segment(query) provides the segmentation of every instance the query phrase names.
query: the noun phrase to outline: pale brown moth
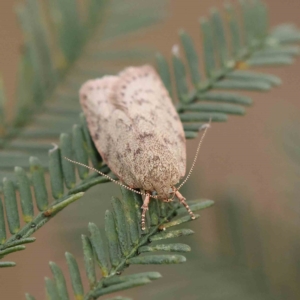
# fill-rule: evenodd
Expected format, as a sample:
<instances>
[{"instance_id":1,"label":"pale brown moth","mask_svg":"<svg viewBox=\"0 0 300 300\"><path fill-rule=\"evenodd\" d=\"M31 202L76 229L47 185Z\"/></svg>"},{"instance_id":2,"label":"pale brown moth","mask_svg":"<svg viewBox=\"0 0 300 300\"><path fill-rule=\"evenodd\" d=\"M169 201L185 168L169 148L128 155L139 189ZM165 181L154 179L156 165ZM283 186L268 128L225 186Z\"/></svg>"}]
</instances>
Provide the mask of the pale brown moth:
<instances>
[{"instance_id":1,"label":"pale brown moth","mask_svg":"<svg viewBox=\"0 0 300 300\"><path fill-rule=\"evenodd\" d=\"M116 76L105 76L100 79L89 80L80 88L80 102L85 115L90 133L97 149L105 162L116 176L120 179L119 183L108 176L93 168L86 166L128 189L144 196L144 200L142 208L142 230L145 230L145 217L150 198L158 199L168 202L177 197L186 208L192 219L195 218L186 201L179 191L190 175L195 164L201 143L208 127L206 126L198 147L192 168L183 183L178 188L174 187L186 173L186 142L183 127L177 112L165 87L157 73L151 66L146 65L139 67L129 67ZM83 164L67 159L79 165Z\"/></svg>"}]
</instances>

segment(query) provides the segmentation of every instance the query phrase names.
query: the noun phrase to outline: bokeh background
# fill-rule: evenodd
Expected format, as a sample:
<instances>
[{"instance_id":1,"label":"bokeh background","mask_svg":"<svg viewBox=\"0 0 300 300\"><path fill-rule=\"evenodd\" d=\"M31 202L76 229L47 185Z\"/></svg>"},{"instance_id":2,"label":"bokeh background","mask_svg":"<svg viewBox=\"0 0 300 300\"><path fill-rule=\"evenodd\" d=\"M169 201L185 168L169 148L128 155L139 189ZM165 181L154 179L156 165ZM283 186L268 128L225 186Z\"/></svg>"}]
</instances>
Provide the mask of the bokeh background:
<instances>
[{"instance_id":1,"label":"bokeh background","mask_svg":"<svg viewBox=\"0 0 300 300\"><path fill-rule=\"evenodd\" d=\"M182 238L178 241L192 245L192 252L187 254L187 262L183 265L131 267L128 272L154 270L162 273L163 278L150 285L123 292L134 299L178 299L235 300L300 299L300 201L298 197L300 160L295 150L300 146L299 124L300 96L300 58L292 66L259 70L272 72L282 78L283 84L267 93L247 93L254 99L254 106L247 110L246 117L231 117L227 123L214 124L205 140L197 166L190 180L183 190L188 199L206 198L215 200L215 205L202 213L201 218L190 225L197 233L191 237ZM90 189L83 198L66 209L35 234L37 241L27 246L28 250L10 255L18 267L0 270L0 287L1 299L24 299L24 293L29 292L39 299L44 299L44 276L51 276L48 261L54 261L66 270L65 251L75 253L82 267L80 234L87 233L87 222L94 222L103 228L105 210L109 208L109 199L119 193L115 185L110 183ZM167 19L150 29L120 42L117 47L146 45L168 55L173 44L178 43L178 29L184 28L196 39L199 33L198 17L207 15L212 6L221 8L224 2L220 0L201 1L191 0L185 1L173 0L169 2ZM14 11L15 1L2 1L0 13L0 68L4 81L8 98L13 103L15 97L17 68L23 40ZM299 25L300 0L265 0L269 8L271 26L287 22ZM187 141L189 167L193 159L198 140ZM123 60L122 65L129 64Z\"/></svg>"}]
</instances>

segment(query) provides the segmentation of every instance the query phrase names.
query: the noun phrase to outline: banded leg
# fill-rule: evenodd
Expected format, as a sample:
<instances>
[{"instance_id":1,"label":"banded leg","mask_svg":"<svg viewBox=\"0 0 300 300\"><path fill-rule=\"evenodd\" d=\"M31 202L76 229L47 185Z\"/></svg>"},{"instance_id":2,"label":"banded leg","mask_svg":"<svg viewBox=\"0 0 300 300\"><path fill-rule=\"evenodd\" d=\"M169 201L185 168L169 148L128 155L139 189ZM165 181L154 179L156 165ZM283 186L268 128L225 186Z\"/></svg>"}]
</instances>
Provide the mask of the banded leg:
<instances>
[{"instance_id":1,"label":"banded leg","mask_svg":"<svg viewBox=\"0 0 300 300\"><path fill-rule=\"evenodd\" d=\"M150 194L147 193L144 200L143 204L141 208L143 209L141 219L142 230L143 232L146 228L145 227L145 222L146 212L148 209L148 207L150 199Z\"/></svg>"},{"instance_id":2,"label":"banded leg","mask_svg":"<svg viewBox=\"0 0 300 300\"><path fill-rule=\"evenodd\" d=\"M175 193L176 197L178 198L180 202L186 209L190 215L192 220L196 219L195 218L195 216L191 210L189 206L186 202L186 198L184 198L182 194L177 190Z\"/></svg>"}]
</instances>

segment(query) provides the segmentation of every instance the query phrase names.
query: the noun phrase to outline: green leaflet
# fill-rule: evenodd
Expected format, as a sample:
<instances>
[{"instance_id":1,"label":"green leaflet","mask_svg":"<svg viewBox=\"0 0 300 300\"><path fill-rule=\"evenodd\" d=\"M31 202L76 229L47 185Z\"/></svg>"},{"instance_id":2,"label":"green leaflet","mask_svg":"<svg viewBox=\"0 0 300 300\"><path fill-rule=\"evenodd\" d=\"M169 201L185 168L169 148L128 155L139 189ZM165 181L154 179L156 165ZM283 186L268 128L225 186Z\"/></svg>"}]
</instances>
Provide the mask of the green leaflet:
<instances>
[{"instance_id":1,"label":"green leaflet","mask_svg":"<svg viewBox=\"0 0 300 300\"><path fill-rule=\"evenodd\" d=\"M211 120L214 122L223 122L227 121L228 118L226 114L213 112L214 113L208 113L202 112L200 113L185 113L180 115L180 118L182 122L208 122Z\"/></svg>"},{"instance_id":2,"label":"green leaflet","mask_svg":"<svg viewBox=\"0 0 300 300\"><path fill-rule=\"evenodd\" d=\"M138 249L140 253L149 252L161 251L174 252L187 252L191 251L191 249L188 245L182 244L176 243L178 244L160 244L153 246L144 246Z\"/></svg>"},{"instance_id":3,"label":"green leaflet","mask_svg":"<svg viewBox=\"0 0 300 300\"><path fill-rule=\"evenodd\" d=\"M127 261L130 264L173 264L182 263L186 261L185 257L180 255L157 255L153 256L147 255L149 256L141 256L132 258Z\"/></svg>"},{"instance_id":4,"label":"green leaflet","mask_svg":"<svg viewBox=\"0 0 300 300\"><path fill-rule=\"evenodd\" d=\"M107 277L109 272L109 266L108 255L105 250L106 249L104 243L103 238L100 232L100 231L95 224L91 223L89 225L89 229L91 236L91 242L99 264L102 272L103 277Z\"/></svg>"},{"instance_id":5,"label":"green leaflet","mask_svg":"<svg viewBox=\"0 0 300 300\"><path fill-rule=\"evenodd\" d=\"M141 235L139 221L140 223L139 213L138 215L137 210L138 206L136 202L136 197L140 198L137 194L135 198L134 196L130 191L125 188L121 187L123 198L127 199L127 201L123 202L123 206L126 220L129 233L130 237L131 243L136 245L139 239L140 235ZM152 214L155 214L156 222L158 222L158 218L157 214L155 210L151 209ZM153 208L156 208L155 204ZM156 224L153 225L157 225L157 223Z\"/></svg>"},{"instance_id":6,"label":"green leaflet","mask_svg":"<svg viewBox=\"0 0 300 300\"><path fill-rule=\"evenodd\" d=\"M16 265L17 264L13 262L3 261L4 262L0 262L0 268L12 267Z\"/></svg>"},{"instance_id":7,"label":"green leaflet","mask_svg":"<svg viewBox=\"0 0 300 300\"><path fill-rule=\"evenodd\" d=\"M55 199L58 199L62 197L64 193L63 175L62 166L62 160L60 150L57 145L50 151L49 152L49 169L52 194Z\"/></svg>"},{"instance_id":8,"label":"green leaflet","mask_svg":"<svg viewBox=\"0 0 300 300\"><path fill-rule=\"evenodd\" d=\"M25 172L22 168L16 167L15 170L19 192L20 193L21 203L24 221L28 223L29 222L33 219L34 214L34 210L31 192L30 187L30 183L28 178Z\"/></svg>"},{"instance_id":9,"label":"green leaflet","mask_svg":"<svg viewBox=\"0 0 300 300\"><path fill-rule=\"evenodd\" d=\"M192 131L198 132L203 125L203 123L191 123L187 124L184 124L184 128L185 134L188 132L194 132Z\"/></svg>"},{"instance_id":10,"label":"green leaflet","mask_svg":"<svg viewBox=\"0 0 300 300\"><path fill-rule=\"evenodd\" d=\"M150 226L154 226L158 225L159 221L158 200L157 199L153 199L149 204L149 212L150 222Z\"/></svg>"},{"instance_id":11,"label":"green leaflet","mask_svg":"<svg viewBox=\"0 0 300 300\"><path fill-rule=\"evenodd\" d=\"M276 86L281 84L281 79L276 76L268 74L255 72L256 73L252 72L246 71L237 70L232 72L227 75L227 78L232 79L250 80L259 81L264 81L269 84Z\"/></svg>"},{"instance_id":12,"label":"green leaflet","mask_svg":"<svg viewBox=\"0 0 300 300\"><path fill-rule=\"evenodd\" d=\"M88 153L86 148L87 148L84 138L84 133L83 135L82 127L78 125L74 125L73 128L73 147L75 154L75 160L85 165L88 165ZM78 166L78 169L79 175L81 179L85 179L88 175L89 171L86 167Z\"/></svg>"},{"instance_id":13,"label":"green leaflet","mask_svg":"<svg viewBox=\"0 0 300 300\"><path fill-rule=\"evenodd\" d=\"M15 236L16 240L13 240L11 237L4 246L6 247L4 248L2 245L2 249L4 249L13 247L19 245L21 245L34 242L37 239L33 237L27 238L25 238L17 239L21 237L19 236Z\"/></svg>"},{"instance_id":14,"label":"green leaflet","mask_svg":"<svg viewBox=\"0 0 300 300\"><path fill-rule=\"evenodd\" d=\"M194 103L196 104L191 104L185 107L185 110L188 111L210 112L224 113L229 114L239 115L243 115L245 114L245 110L243 107L231 104L220 104L202 103Z\"/></svg>"},{"instance_id":15,"label":"green leaflet","mask_svg":"<svg viewBox=\"0 0 300 300\"><path fill-rule=\"evenodd\" d=\"M253 66L251 67L259 66L257 67L264 66L275 66L273 67L285 65L290 65L292 64L294 60L288 55L279 54L279 55L268 57L254 57L247 60L246 62L250 67Z\"/></svg>"},{"instance_id":16,"label":"green leaflet","mask_svg":"<svg viewBox=\"0 0 300 300\"><path fill-rule=\"evenodd\" d=\"M1 258L10 253L11 253L23 250L25 249L25 246L19 245L15 246L14 246L4 250L0 251L0 258Z\"/></svg>"},{"instance_id":17,"label":"green leaflet","mask_svg":"<svg viewBox=\"0 0 300 300\"><path fill-rule=\"evenodd\" d=\"M110 260L113 267L117 267L119 264L121 260L122 254L121 256L121 251L119 241L119 239L114 216L110 211L106 211L105 218L105 228L106 234L108 241Z\"/></svg>"},{"instance_id":18,"label":"green leaflet","mask_svg":"<svg viewBox=\"0 0 300 300\"><path fill-rule=\"evenodd\" d=\"M150 280L154 280L158 279L162 277L160 273L156 272L147 272L143 273L138 273L130 275L121 276L108 278L103 281L103 285L106 286L108 286L116 284L141 278L147 278Z\"/></svg>"},{"instance_id":19,"label":"green leaflet","mask_svg":"<svg viewBox=\"0 0 300 300\"><path fill-rule=\"evenodd\" d=\"M55 281L57 295L58 295L60 300L68 300L69 298L69 297L66 285L66 281L61 269L53 262L51 262L49 263L54 279L54 283ZM50 284L53 285L53 283Z\"/></svg>"},{"instance_id":20,"label":"green leaflet","mask_svg":"<svg viewBox=\"0 0 300 300\"><path fill-rule=\"evenodd\" d=\"M207 92L205 93L200 93L196 95L197 99L200 100L211 101L224 103L225 102L249 106L250 105L252 104L252 99L246 96L229 93L221 92L215 93L217 92Z\"/></svg>"},{"instance_id":21,"label":"green leaflet","mask_svg":"<svg viewBox=\"0 0 300 300\"><path fill-rule=\"evenodd\" d=\"M190 235L194 233L192 230L188 229L179 229L181 230L177 230L166 232L162 232L157 234L150 238L151 241L157 241L172 238L176 238L182 236Z\"/></svg>"},{"instance_id":22,"label":"green leaflet","mask_svg":"<svg viewBox=\"0 0 300 300\"><path fill-rule=\"evenodd\" d=\"M239 25L237 21L236 12L234 8L229 4L225 4L226 14L227 12L228 24L230 32L230 40L232 47L232 55L235 57L239 57L241 50L241 43L240 30Z\"/></svg>"},{"instance_id":23,"label":"green leaflet","mask_svg":"<svg viewBox=\"0 0 300 300\"><path fill-rule=\"evenodd\" d=\"M219 62L222 67L226 69L229 56L228 58L228 47L227 42L225 37L224 26L223 22L219 13L216 9L213 9L211 13L211 18L213 30L215 38L217 45L216 50L219 58Z\"/></svg>"},{"instance_id":24,"label":"green leaflet","mask_svg":"<svg viewBox=\"0 0 300 300\"><path fill-rule=\"evenodd\" d=\"M65 254L67 262L71 280L72 285L74 293L76 299L83 299L84 293L82 281L78 265L76 260L74 256L70 253L67 253Z\"/></svg>"},{"instance_id":25,"label":"green leaflet","mask_svg":"<svg viewBox=\"0 0 300 300\"><path fill-rule=\"evenodd\" d=\"M197 86L200 84L201 77L200 73L198 56L194 47L193 42L189 35L185 32L184 31L180 31L180 36L183 47L185 52L185 56L187 57L190 74L191 77L194 85Z\"/></svg>"},{"instance_id":26,"label":"green leaflet","mask_svg":"<svg viewBox=\"0 0 300 300\"><path fill-rule=\"evenodd\" d=\"M74 187L76 183L75 166L70 162L63 158L62 162L62 166L63 174L66 186L66 187L70 189ZM70 159L73 159L72 143L71 135L62 133L60 137L60 141L61 155L62 157L66 157Z\"/></svg>"},{"instance_id":27,"label":"green leaflet","mask_svg":"<svg viewBox=\"0 0 300 300\"><path fill-rule=\"evenodd\" d=\"M185 130L185 138L188 139L192 139L196 138L198 134L196 133L198 132L190 131Z\"/></svg>"},{"instance_id":28,"label":"green leaflet","mask_svg":"<svg viewBox=\"0 0 300 300\"><path fill-rule=\"evenodd\" d=\"M265 82L250 80L252 81L237 80L231 79L227 79L222 81L214 83L214 88L217 89L227 90L228 89L240 90L259 91L266 91L270 90L271 86L271 85Z\"/></svg>"},{"instance_id":29,"label":"green leaflet","mask_svg":"<svg viewBox=\"0 0 300 300\"><path fill-rule=\"evenodd\" d=\"M82 235L83 255L85 271L89 284L89 290L84 293L83 284L83 272L79 271L77 261L72 254L66 252L66 257L74 294L76 299L92 300L104 295L143 285L151 282L162 277L159 272L146 272L127 275L119 275L132 264L176 264L185 262L187 258L178 254L163 254L153 255L148 252L154 252L159 251L180 253L189 252L191 249L188 245L179 243L163 244L159 242L162 239L192 234L194 232L188 229L184 229L169 231L160 231L169 227L191 221L190 216L177 217L179 208L177 203L168 203L168 207L161 215L161 206L159 202L155 207L158 220L156 224L149 227L147 232L141 235L138 235L137 239L133 244L132 237L126 240L126 253L122 253L121 250L124 245L122 239L123 233L120 227L124 227L123 218L130 216L139 215L140 209L140 203L134 206L133 204L140 200L135 193L122 189L123 199L112 198L112 203L114 213L106 210L105 217L105 234L100 233L98 227L94 224L89 224L89 236ZM54 278L53 280L47 279L46 284L47 296L52 297L58 295L63 300L71 299L65 285L65 277L60 269L55 263L51 262L50 265ZM128 210L128 214L124 213L118 224L115 219L115 215L120 213L121 209L125 207L121 203L132 203L124 210ZM103 275L99 279L96 270L96 261ZM198 204L199 200L189 202L191 207ZM212 203L208 201L201 202L204 209L203 202L207 206ZM156 241L155 246L150 242ZM109 257L107 254L107 248L109 251Z\"/></svg>"},{"instance_id":30,"label":"green leaflet","mask_svg":"<svg viewBox=\"0 0 300 300\"><path fill-rule=\"evenodd\" d=\"M253 54L253 57L273 56L282 55L288 55L295 56L300 54L300 50L299 46L286 46L280 47L282 46L278 46L276 47L272 47L264 49Z\"/></svg>"},{"instance_id":31,"label":"green leaflet","mask_svg":"<svg viewBox=\"0 0 300 300\"><path fill-rule=\"evenodd\" d=\"M96 274L94 258L94 253L91 241L90 240L88 236L82 235L82 243L84 258L86 274L89 281L89 284L91 289L95 286L96 282Z\"/></svg>"},{"instance_id":32,"label":"green leaflet","mask_svg":"<svg viewBox=\"0 0 300 300\"><path fill-rule=\"evenodd\" d=\"M0 198L0 244L3 244L5 242L6 238L6 229L5 225L4 210L3 203L1 197Z\"/></svg>"},{"instance_id":33,"label":"green leaflet","mask_svg":"<svg viewBox=\"0 0 300 300\"><path fill-rule=\"evenodd\" d=\"M20 222L18 212L17 202L14 184L9 180L4 178L3 183L3 190L5 206L6 212L9 228L11 234L17 233L20 227Z\"/></svg>"},{"instance_id":34,"label":"green leaflet","mask_svg":"<svg viewBox=\"0 0 300 300\"><path fill-rule=\"evenodd\" d=\"M131 244L129 236L128 225L126 221L126 217L125 217L123 205L120 199L113 197L112 202L114 215L115 219L117 235L118 235L118 239L121 251L125 257L126 256L130 253L129 252L130 246Z\"/></svg>"},{"instance_id":35,"label":"green leaflet","mask_svg":"<svg viewBox=\"0 0 300 300\"><path fill-rule=\"evenodd\" d=\"M158 72L162 80L170 95L171 97L172 95L172 85L169 68L168 63L164 56L162 56L159 52L156 56L156 59Z\"/></svg>"},{"instance_id":36,"label":"green leaflet","mask_svg":"<svg viewBox=\"0 0 300 300\"><path fill-rule=\"evenodd\" d=\"M184 64L181 59L179 53L179 46L175 45L174 45L172 49L172 62L174 73L175 80L176 84L177 97L181 102L186 103L188 99L188 95L189 91L188 90L188 86L186 76L186 72Z\"/></svg>"},{"instance_id":37,"label":"green leaflet","mask_svg":"<svg viewBox=\"0 0 300 300\"><path fill-rule=\"evenodd\" d=\"M215 52L215 48L213 44L213 34L211 25L210 21L205 19L206 18L201 18L200 20L200 24L202 32L203 46L204 58L206 74L209 78L213 77L216 67L215 57L214 56Z\"/></svg>"},{"instance_id":38,"label":"green leaflet","mask_svg":"<svg viewBox=\"0 0 300 300\"><path fill-rule=\"evenodd\" d=\"M46 292L47 298L50 300L54 300L59 299L59 296L57 288L55 284L52 279L46 278L45 277Z\"/></svg>"},{"instance_id":39,"label":"green leaflet","mask_svg":"<svg viewBox=\"0 0 300 300\"><path fill-rule=\"evenodd\" d=\"M190 208L193 212L207 208L213 205L215 203L211 200L209 200L201 201L198 200L193 202L192 201L188 201ZM185 212L185 208L179 208L177 212L177 213L179 216L184 214Z\"/></svg>"},{"instance_id":40,"label":"green leaflet","mask_svg":"<svg viewBox=\"0 0 300 300\"><path fill-rule=\"evenodd\" d=\"M184 216L180 218L178 218L172 221L165 224L164 223L164 228L167 228L182 224L187 222L191 221L191 219L189 215L185 216ZM199 218L199 215L195 214L195 219Z\"/></svg>"},{"instance_id":41,"label":"green leaflet","mask_svg":"<svg viewBox=\"0 0 300 300\"><path fill-rule=\"evenodd\" d=\"M101 167L102 163L102 159L95 146L92 140L88 130L86 121L84 116L83 113L80 116L82 129L83 131L84 139L86 143L87 147L86 148L89 157L94 167L97 168Z\"/></svg>"},{"instance_id":42,"label":"green leaflet","mask_svg":"<svg viewBox=\"0 0 300 300\"><path fill-rule=\"evenodd\" d=\"M97 298L103 295L113 293L118 291L122 291L130 288L139 286L147 284L152 282L147 278L137 278L137 279L122 283L113 285L105 288L99 289L97 289L90 294L92 295L88 298L85 299L90 299Z\"/></svg>"}]
</instances>

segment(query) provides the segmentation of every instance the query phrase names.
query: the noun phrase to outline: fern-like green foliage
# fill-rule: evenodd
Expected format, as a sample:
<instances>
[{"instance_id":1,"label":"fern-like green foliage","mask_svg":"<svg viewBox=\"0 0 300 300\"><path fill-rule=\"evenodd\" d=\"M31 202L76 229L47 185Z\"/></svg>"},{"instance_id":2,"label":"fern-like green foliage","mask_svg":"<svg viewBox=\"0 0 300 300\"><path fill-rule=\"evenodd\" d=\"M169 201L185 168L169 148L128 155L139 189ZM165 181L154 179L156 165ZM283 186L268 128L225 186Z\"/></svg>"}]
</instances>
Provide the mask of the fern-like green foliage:
<instances>
[{"instance_id":1,"label":"fern-like green foliage","mask_svg":"<svg viewBox=\"0 0 300 300\"><path fill-rule=\"evenodd\" d=\"M165 203L157 200L151 201L147 218L147 231L142 233L140 229L141 207L143 200L140 195L130 192L126 189L122 189L123 199L112 198L112 211L105 211L105 234L93 223L88 224L90 236L82 235L82 244L86 275L90 286L84 291L81 274L75 258L71 253L66 253L66 258L71 280L74 296L77 299L91 300L106 295L146 284L162 276L156 272L148 272L129 275L119 276L125 268L135 264L173 264L185 262L186 258L180 254L192 250L188 245L179 243L165 243L165 240L193 234L191 229L173 229L174 226L191 221L184 208L178 204ZM46 292L49 300L64 299L62 300L72 299L67 290L65 277L58 265L50 261L53 279L46 278ZM202 210L212 205L213 201L207 200L201 201L189 201L192 211ZM98 280L95 268L100 267L102 277ZM32 296L26 294L27 300L34 300ZM168 254L154 254L159 251ZM121 297L113 299L125 299ZM176 252L170 255L169 252Z\"/></svg>"},{"instance_id":2,"label":"fern-like green foliage","mask_svg":"<svg viewBox=\"0 0 300 300\"><path fill-rule=\"evenodd\" d=\"M24 249L24 244L35 240L30 236L66 206L82 197L83 193L94 185L107 182L106 178L90 172L86 168L78 167L63 159L63 155L84 164L92 163L94 167L105 173L110 173L109 168L104 164L91 139L84 118L78 119L79 106L77 92L77 88L87 78L101 75L98 70L93 69L88 63L91 56L94 60L101 53L93 38L91 47L94 51L83 53L84 64L78 63L66 79L62 89L53 90L53 98L58 98L56 102L49 102L43 106L43 114L36 115L32 126L21 130L20 126L4 127L4 141L3 146L6 151L0 152L0 169L11 168L12 164L20 166L15 168L15 173L10 177L5 171L1 197L4 201L4 207L1 199L0 206L0 256ZM180 32L193 84L193 89L189 88L184 64L175 48L172 58L176 90L179 99L178 110L184 125L187 138L195 138L201 123L210 119L214 121L225 121L229 113L241 114L245 111L241 105L248 105L252 102L248 97L222 92L212 92L211 89L235 89L268 90L273 85L279 84L279 79L273 76L238 70L251 65L290 63L292 56L298 53L298 48L282 45L300 40L300 32L292 26L284 25L277 28L270 34L267 33L267 17L264 4L258 1L252 3L242 2L244 26L240 26L237 22L232 7L227 8L232 43L230 48L224 30L225 24L215 10L209 20L202 20L204 43L204 60L206 68L206 80L200 81L199 59L192 42L186 33ZM142 1L133 9L127 4L109 0L110 22L102 29L104 40L108 40L153 22L157 17L157 2L150 3ZM166 86L172 95L172 85L170 73L166 59L158 55L158 70ZM60 135L59 145L50 150L47 158L44 153L49 147L49 143L43 143L40 139L56 137L63 129L64 133ZM67 47L63 37L66 33L58 28L60 44L58 54L64 53L61 57L65 57L72 47ZM54 19L62 26L72 26L60 18L73 18L60 6L60 16ZM51 189L46 189L45 168L49 170ZM70 53L67 61L73 61L80 53ZM0 266L13 266L13 262L2 262ZM6 238L6 219L11 236ZM34 214L34 201L40 213ZM40 156L38 158L33 156L27 161L29 153ZM18 210L18 199L20 199L22 213ZM65 5L56 0L51 5ZM130 15L130 22L125 21L125 14ZM5 96L0 95L0 103L4 102ZM206 103L201 100L212 101L216 103ZM36 0L31 0L28 2L37 4ZM25 225L20 220L22 215ZM91 27L85 31L90 33ZM23 79L28 80L24 73ZM96 10L88 11L94 14ZM217 42L219 47L213 47ZM27 167L31 172L26 173ZM29 104L28 107L37 107ZM117 53L112 52L112 57ZM17 138L11 139L12 135ZM137 18L132 17L133 13Z\"/></svg>"},{"instance_id":3,"label":"fern-like green foliage","mask_svg":"<svg viewBox=\"0 0 300 300\"><path fill-rule=\"evenodd\" d=\"M111 48L113 40L151 25L163 17L165 1L139 1L127 0L121 3L117 1L95 0L84 1L84 11L80 11L75 0L60 0L50 1L45 7L38 0L27 0L24 4L19 6L17 10L25 37L24 54L21 59L19 78L19 96L15 110L15 117L13 121L6 119L6 101L3 87L0 84L0 171L1 184L0 203L0 259L9 253L25 249L24 244L35 241L31 235L63 208L82 197L84 191L96 184L107 182L103 177L99 178L94 174L90 175L82 168L78 168L80 181L76 176L75 167L62 159L61 155L78 159L88 164L89 158L96 167L107 173L111 171L102 162L101 158L94 147L83 119L77 118L80 111L77 94L78 87L88 77L102 76L105 72L90 67L89 61L92 57L94 65L103 59L111 61L133 56L136 50L128 49L123 52L111 52L102 45L108 43ZM60 134L63 128L67 132L60 135L60 146L48 151L52 146L50 142ZM51 190L46 189L47 183L44 172L45 168L50 173ZM15 266L14 262L1 262L0 267ZM109 12L109 19L104 21L104 14ZM39 158L31 156L28 163L29 155L38 155ZM35 206L40 213L35 215ZM14 165L18 166L11 174ZM79 123L69 130L75 122ZM8 230L12 236L7 237ZM139 51L140 56L146 53ZM21 212L18 206L20 200Z\"/></svg>"},{"instance_id":4,"label":"fern-like green foliage","mask_svg":"<svg viewBox=\"0 0 300 300\"><path fill-rule=\"evenodd\" d=\"M83 1L80 8L76 0L57 0L49 1L27 0L17 7L17 13L24 35L24 52L21 57L18 77L17 96L13 120L7 118L7 102L2 85L0 85L0 179L7 178L14 178L11 172L16 165L28 169L28 156L37 154L43 167L48 169L48 151L51 147L51 142L56 141L62 130L67 131L77 122L80 111L78 99L78 90L80 86L87 78L98 77L115 71L113 64L129 58L134 64L149 57L150 51L141 48L137 49L129 46L121 51L117 51L115 44L120 38L131 34L152 25L162 19L165 14L166 0L142 1L126 0L121 2L116 0L91 0Z\"/></svg>"},{"instance_id":5,"label":"fern-like green foliage","mask_svg":"<svg viewBox=\"0 0 300 300\"><path fill-rule=\"evenodd\" d=\"M77 97L78 86L88 77L101 76L100 72L85 65L92 65L102 57L115 58L116 53L101 52L94 35L91 48L92 52L82 50L92 32L97 32L95 24L99 24L104 9L108 5L110 13L110 23L105 26L102 38L108 40L149 24L158 19L156 6L145 2L133 10L131 6L114 1L91 1L87 7L89 17L83 20L73 16L76 10L70 12L67 7L76 7L74 0L50 2L53 20L48 27L43 24L44 20L36 11L39 7L37 0L29 0L18 12L28 39L20 70L20 92L22 96L18 102L19 109L14 122L9 125L5 119L4 105L0 106L2 147L5 151L0 153L0 169L11 169L13 165L17 166L11 180L5 171L0 204L0 258L10 253L25 249L24 244L35 241L31 235L65 207L83 196L84 192L96 184L105 183L107 179L97 174L90 174L87 169L75 166L61 157L66 156L84 164L91 162L98 169L105 173L110 173L94 146L83 118L78 121L79 107ZM212 121L227 121L227 114L244 114L243 105L251 105L251 99L241 95L222 92L213 92L212 89L221 89L267 91L273 86L279 84L280 80L272 75L246 71L240 69L251 66L289 64L299 51L298 47L284 45L300 40L300 32L291 25L278 26L270 35L268 31L266 10L263 3L257 0L253 3L241 2L243 26L239 26L233 7L228 6L226 12L231 44L229 45L224 29L225 25L219 13L214 10L209 20L201 20L206 77L203 81L199 67L199 59L191 38L181 30L180 35L193 88L189 89L185 63L180 58L177 46L173 50L172 62L177 94L179 101L178 110L185 129L186 138L195 138L201 123L212 118ZM158 54L158 70L171 95L173 91L170 72L166 59ZM44 153L49 147L49 143L45 143L44 139L56 137L62 130L66 132L61 134L59 145L50 150L48 158ZM47 190L44 168L49 170L51 189ZM84 60L84 64L79 63L70 71L71 64L79 57ZM66 78L64 88L55 88L62 78ZM30 127L23 128L23 124L28 124L29 116L35 118ZM0 267L14 266L14 262L1 262ZM59 101L45 103L50 94ZM134 18L131 14L139 14L142 9L144 18ZM5 103L5 94L0 93L0 104ZM33 198L40 212L35 216ZM11 236L7 237L5 215ZM38 154L39 158L32 156L27 164L27 156ZM21 203L22 215L18 209L18 198ZM48 36L56 37L54 46ZM116 56L123 57L125 52L120 51ZM30 11L35 11L34 18L31 18ZM68 77L64 77L68 69L70 73ZM73 122L78 123L69 130ZM70 41L64 37L71 35ZM25 223L21 224L21 214ZM47 281L49 287L54 284Z\"/></svg>"},{"instance_id":6,"label":"fern-like green foliage","mask_svg":"<svg viewBox=\"0 0 300 300\"><path fill-rule=\"evenodd\" d=\"M292 63L294 55L299 55L300 47L287 45L300 41L300 31L291 25L283 25L276 27L270 34L267 22L268 18L265 4L260 1L240 1L241 16L243 23L239 24L239 17L232 5L226 5L224 21L216 9L212 10L209 18L200 18L200 27L202 32L203 60L200 59L195 47L193 40L185 31L181 30L179 35L183 50L185 62L181 57L179 46L175 45L172 50L172 71L168 65L167 59L160 54L157 55L158 70L170 94L173 94L174 87L179 101L177 108L184 126L186 138L195 138L203 122L212 121L221 122L226 121L229 114L242 115L246 112L244 106L249 106L252 102L251 98L235 93L229 93L221 90L239 90L265 92L280 84L281 80L277 77L269 74L254 72L246 70L251 67L288 65ZM201 62L203 62L205 71L205 80L200 68ZM173 74L174 83L171 79Z\"/></svg>"}]
</instances>

